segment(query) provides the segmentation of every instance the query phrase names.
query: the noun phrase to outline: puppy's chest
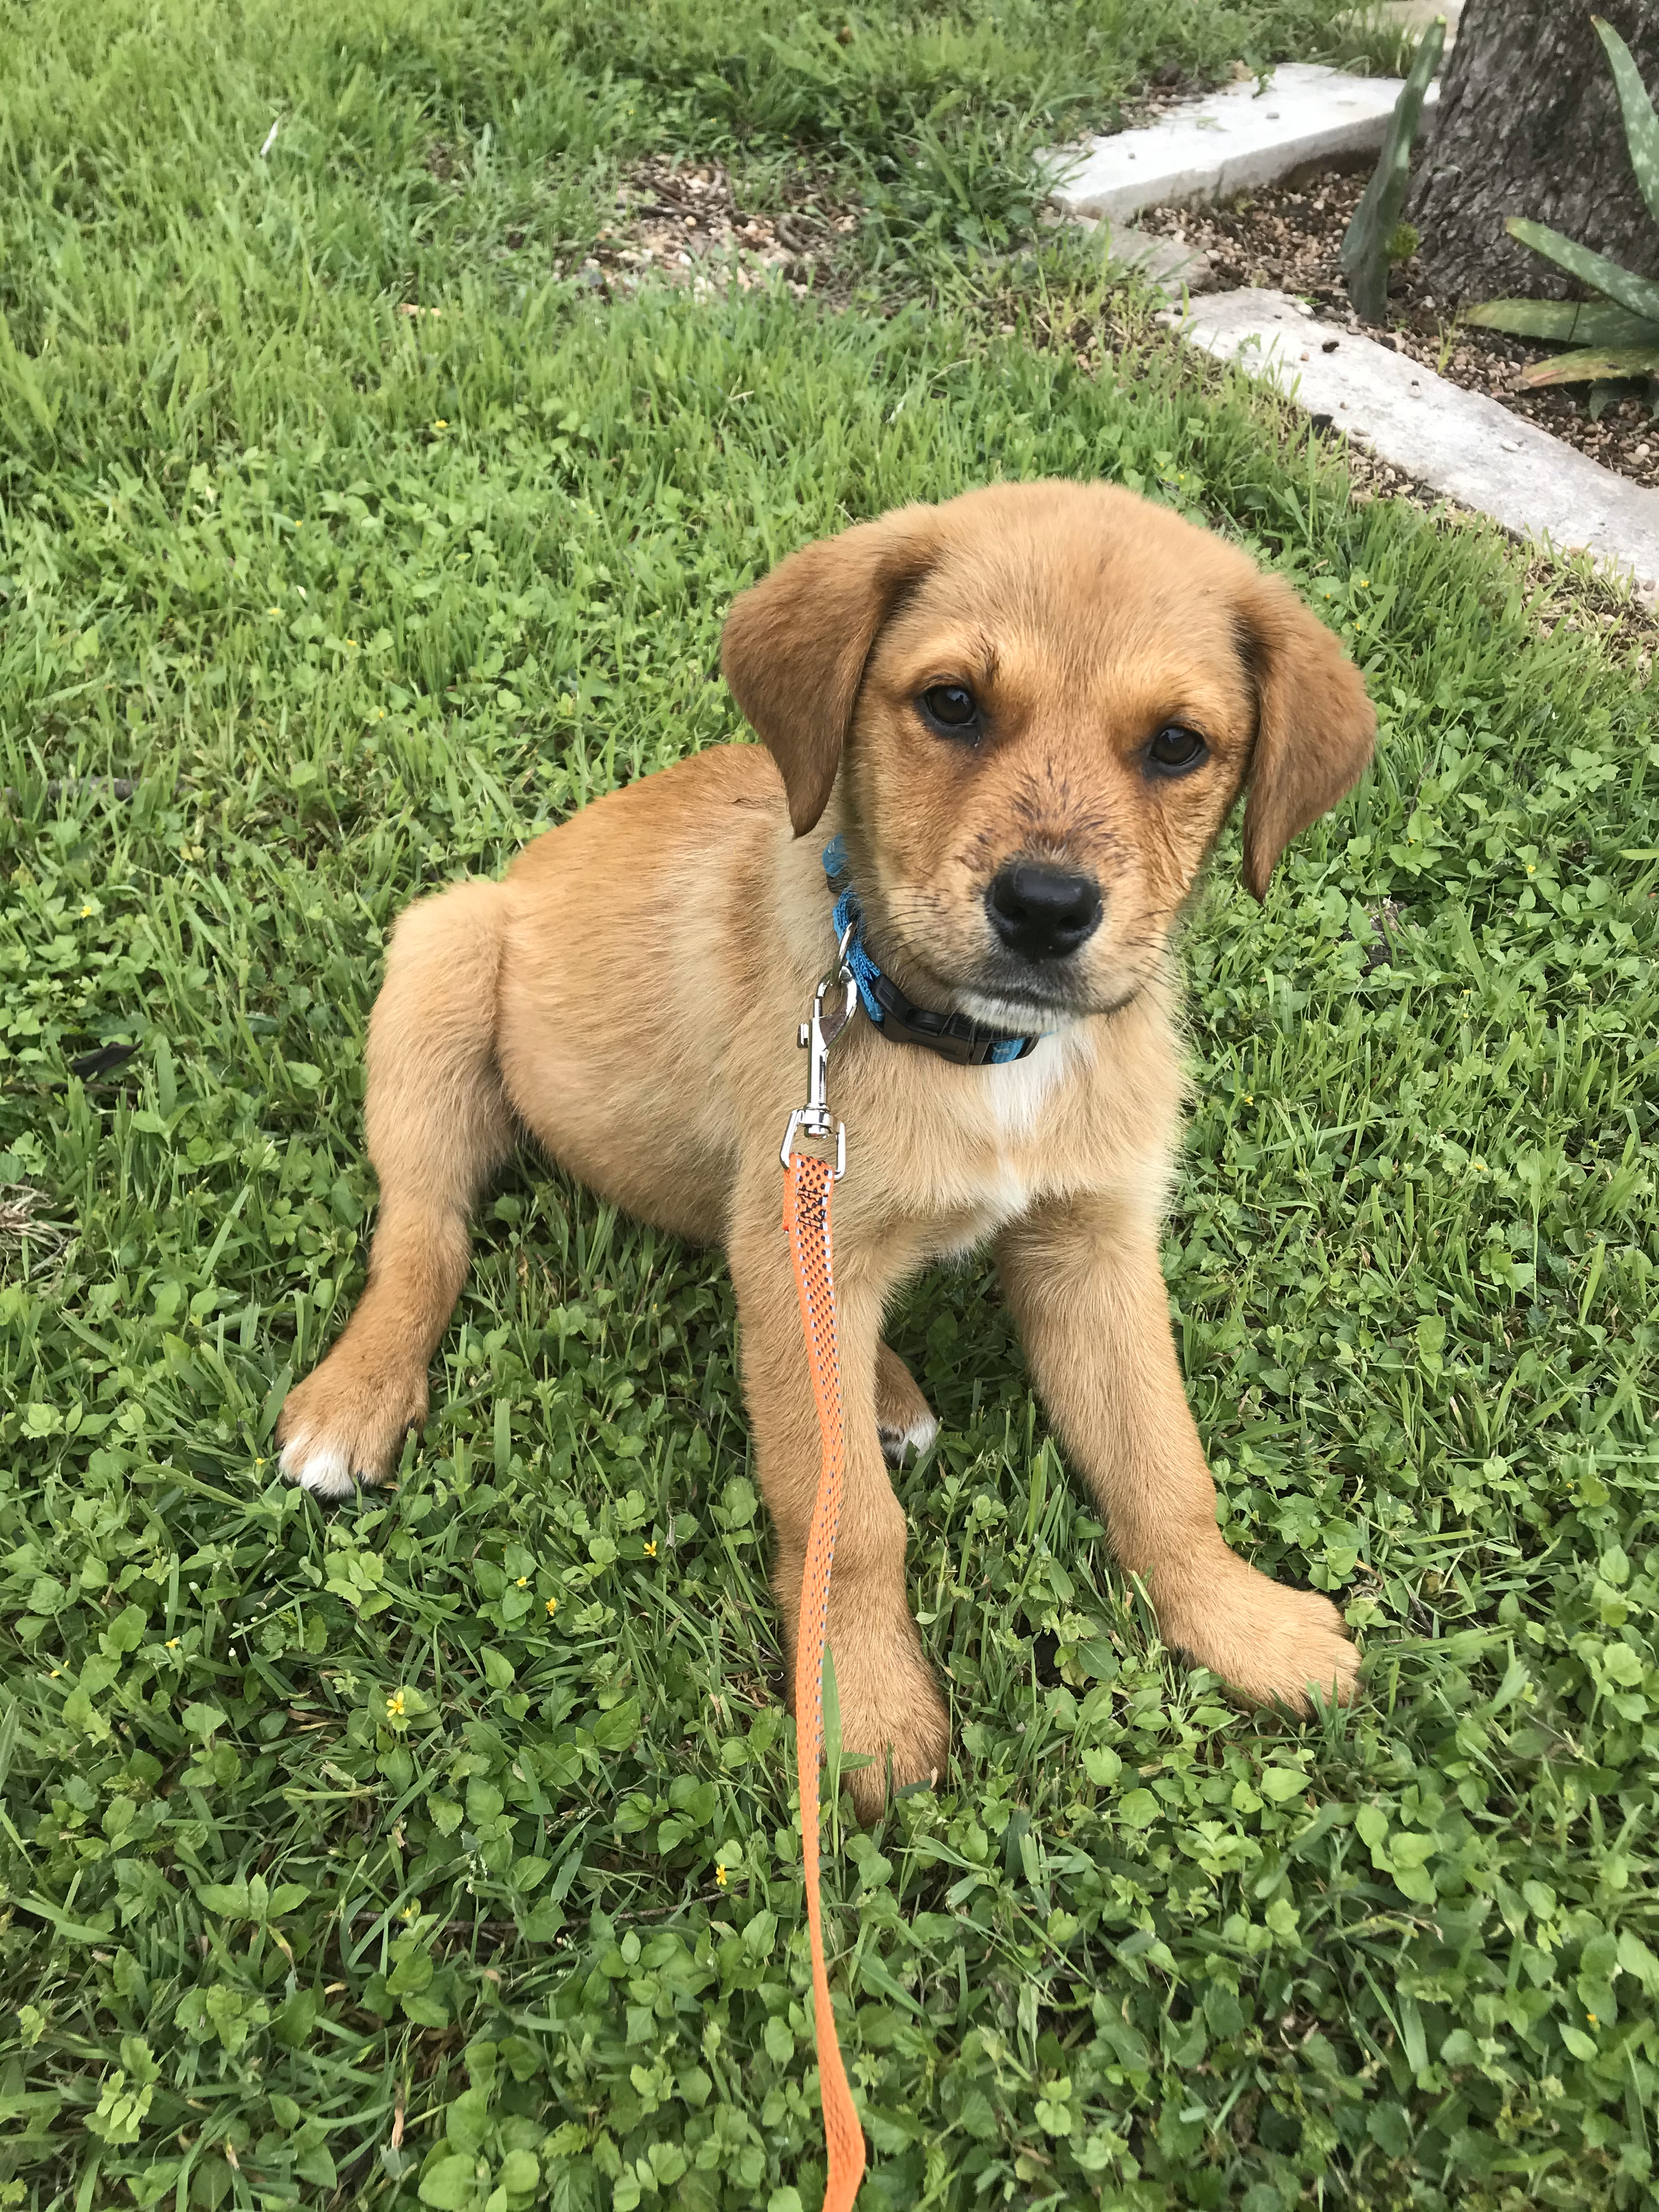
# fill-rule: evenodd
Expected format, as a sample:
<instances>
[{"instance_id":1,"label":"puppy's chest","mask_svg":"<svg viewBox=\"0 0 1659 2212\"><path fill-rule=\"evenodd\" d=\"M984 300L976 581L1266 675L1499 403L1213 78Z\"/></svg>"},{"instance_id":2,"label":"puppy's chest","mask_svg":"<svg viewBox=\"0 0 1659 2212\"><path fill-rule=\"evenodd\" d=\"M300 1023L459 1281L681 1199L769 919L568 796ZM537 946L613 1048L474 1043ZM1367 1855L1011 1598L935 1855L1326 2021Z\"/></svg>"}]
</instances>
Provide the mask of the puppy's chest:
<instances>
[{"instance_id":1,"label":"puppy's chest","mask_svg":"<svg viewBox=\"0 0 1659 2212\"><path fill-rule=\"evenodd\" d=\"M1042 1198L1058 1195L1094 1180L1098 1168L1086 1115L1080 1111L1079 1088L1091 1072L1057 1042L1050 1053L1046 1045L1025 1061L973 1072L969 1084L952 1087L947 1108L937 1116L936 1138L921 1160L921 1210L928 1218L929 1241L940 1254L964 1250L985 1240Z\"/></svg>"},{"instance_id":2,"label":"puppy's chest","mask_svg":"<svg viewBox=\"0 0 1659 2212\"><path fill-rule=\"evenodd\" d=\"M1026 1213L1034 1203L1067 1187L1072 1178L1054 1173L1055 1164L1035 1159L1024 1151L1019 1152L965 1157L941 1165L941 1171L933 1179L923 1207L927 1244L941 1256L965 1252L987 1240L1008 1224Z\"/></svg>"}]
</instances>

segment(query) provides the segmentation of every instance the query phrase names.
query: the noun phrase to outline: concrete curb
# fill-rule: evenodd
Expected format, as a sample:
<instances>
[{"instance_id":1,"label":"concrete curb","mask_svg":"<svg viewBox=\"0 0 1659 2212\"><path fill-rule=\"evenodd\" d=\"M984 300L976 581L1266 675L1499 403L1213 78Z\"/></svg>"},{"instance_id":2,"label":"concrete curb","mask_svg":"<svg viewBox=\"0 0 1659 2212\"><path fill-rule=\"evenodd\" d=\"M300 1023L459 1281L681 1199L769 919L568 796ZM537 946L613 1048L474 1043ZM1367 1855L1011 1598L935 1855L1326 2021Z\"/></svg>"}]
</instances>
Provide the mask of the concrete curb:
<instances>
[{"instance_id":1,"label":"concrete curb","mask_svg":"<svg viewBox=\"0 0 1659 2212\"><path fill-rule=\"evenodd\" d=\"M1183 288L1192 294L1214 289L1215 277L1206 253L1179 240L1147 234L1131 226L1100 224L1092 217L1075 218L1079 228L1101 234L1107 264L1134 272L1172 304L1177 303Z\"/></svg>"},{"instance_id":2,"label":"concrete curb","mask_svg":"<svg viewBox=\"0 0 1659 2212\"><path fill-rule=\"evenodd\" d=\"M1176 106L1151 125L1042 155L1054 205L1064 214L1122 223L1146 206L1212 200L1269 185L1304 165L1377 153L1403 83L1396 78L1364 78L1314 64L1285 64L1273 72L1264 92L1252 81L1233 84L1196 102ZM1430 86L1424 110L1425 129L1432 119L1439 87Z\"/></svg>"},{"instance_id":3,"label":"concrete curb","mask_svg":"<svg viewBox=\"0 0 1659 2212\"><path fill-rule=\"evenodd\" d=\"M1319 321L1300 301L1272 289L1251 289L1210 295L1186 313L1164 317L1188 342L1279 389L1391 465L1498 523L1512 536L1564 552L1586 552L1605 569L1631 584L1644 604L1659 605L1659 495L1603 467L1482 394L1468 392L1374 339Z\"/></svg>"}]
</instances>

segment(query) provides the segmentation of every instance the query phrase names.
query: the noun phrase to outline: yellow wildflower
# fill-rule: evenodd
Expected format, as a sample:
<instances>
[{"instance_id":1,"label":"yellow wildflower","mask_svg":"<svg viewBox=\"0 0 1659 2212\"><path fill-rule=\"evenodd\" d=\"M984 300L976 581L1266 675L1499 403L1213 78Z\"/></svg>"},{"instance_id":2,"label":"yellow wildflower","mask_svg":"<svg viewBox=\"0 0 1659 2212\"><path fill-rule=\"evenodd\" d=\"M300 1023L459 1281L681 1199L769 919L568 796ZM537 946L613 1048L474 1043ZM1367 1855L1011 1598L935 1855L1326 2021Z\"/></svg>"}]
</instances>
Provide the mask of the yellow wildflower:
<instances>
[{"instance_id":1,"label":"yellow wildflower","mask_svg":"<svg viewBox=\"0 0 1659 2212\"><path fill-rule=\"evenodd\" d=\"M388 1717L403 1717L405 1714L405 1699L404 1692L400 1689L386 1697L386 1711Z\"/></svg>"}]
</instances>

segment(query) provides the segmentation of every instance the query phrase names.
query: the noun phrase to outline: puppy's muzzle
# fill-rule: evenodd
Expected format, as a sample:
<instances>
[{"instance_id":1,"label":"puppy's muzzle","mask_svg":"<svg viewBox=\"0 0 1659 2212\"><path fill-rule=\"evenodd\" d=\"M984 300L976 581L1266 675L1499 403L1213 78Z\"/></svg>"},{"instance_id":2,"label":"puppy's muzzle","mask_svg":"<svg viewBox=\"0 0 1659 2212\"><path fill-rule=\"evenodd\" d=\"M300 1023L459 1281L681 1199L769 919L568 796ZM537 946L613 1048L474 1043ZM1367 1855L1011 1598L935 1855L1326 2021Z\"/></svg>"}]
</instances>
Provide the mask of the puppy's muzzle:
<instances>
[{"instance_id":1,"label":"puppy's muzzle","mask_svg":"<svg viewBox=\"0 0 1659 2212\"><path fill-rule=\"evenodd\" d=\"M1001 943L1024 960L1041 963L1063 958L1076 951L1098 928L1103 903L1099 886L1092 878L1039 863L1021 860L1001 869L986 889L986 906L992 926Z\"/></svg>"}]
</instances>

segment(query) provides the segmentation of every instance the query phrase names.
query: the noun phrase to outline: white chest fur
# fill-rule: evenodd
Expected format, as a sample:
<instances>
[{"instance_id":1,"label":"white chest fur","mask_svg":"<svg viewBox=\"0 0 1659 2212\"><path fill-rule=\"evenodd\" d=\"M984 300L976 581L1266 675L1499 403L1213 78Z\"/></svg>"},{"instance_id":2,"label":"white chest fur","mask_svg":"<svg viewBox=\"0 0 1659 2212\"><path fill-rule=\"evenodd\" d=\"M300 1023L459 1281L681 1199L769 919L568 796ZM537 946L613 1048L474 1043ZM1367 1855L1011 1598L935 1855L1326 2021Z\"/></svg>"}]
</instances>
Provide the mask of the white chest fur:
<instances>
[{"instance_id":1,"label":"white chest fur","mask_svg":"<svg viewBox=\"0 0 1659 2212\"><path fill-rule=\"evenodd\" d=\"M1073 1027L1040 1039L1033 1052L1022 1060L983 1069L979 1073L987 1115L1000 1140L1000 1149L1017 1152L1040 1140L1045 1110L1062 1085L1092 1058L1092 1045L1081 1028Z\"/></svg>"},{"instance_id":2,"label":"white chest fur","mask_svg":"<svg viewBox=\"0 0 1659 2212\"><path fill-rule=\"evenodd\" d=\"M1024 1060L972 1071L971 1085L956 1092L956 1133L959 1147L949 1180L955 1186L942 1228L942 1249L953 1254L969 1250L1026 1212L1035 1198L1067 1184L1063 1145L1056 1142L1060 1104L1070 1083L1084 1074L1093 1058L1093 1043L1082 1030L1068 1030L1044 1038Z\"/></svg>"}]
</instances>

